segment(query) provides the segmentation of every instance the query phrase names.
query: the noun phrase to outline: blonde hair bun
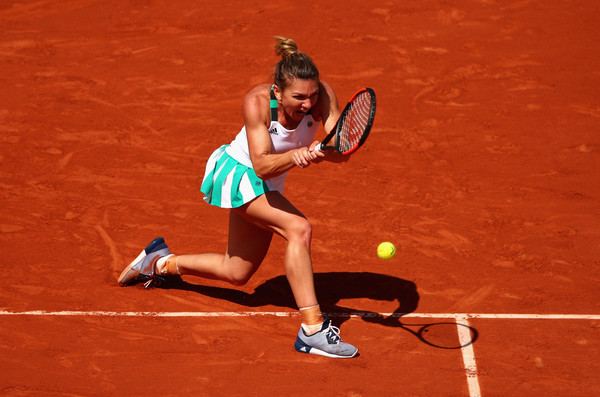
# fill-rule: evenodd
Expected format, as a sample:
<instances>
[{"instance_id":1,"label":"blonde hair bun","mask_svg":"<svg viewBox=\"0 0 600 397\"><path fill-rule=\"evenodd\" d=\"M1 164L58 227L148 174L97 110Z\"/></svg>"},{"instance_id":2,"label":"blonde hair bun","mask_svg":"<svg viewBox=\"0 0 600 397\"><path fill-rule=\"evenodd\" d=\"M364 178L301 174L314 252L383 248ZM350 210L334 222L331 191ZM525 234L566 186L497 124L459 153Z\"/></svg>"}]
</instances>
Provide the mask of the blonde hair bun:
<instances>
[{"instance_id":1,"label":"blonde hair bun","mask_svg":"<svg viewBox=\"0 0 600 397\"><path fill-rule=\"evenodd\" d=\"M280 36L275 36L276 41L275 46L275 51L277 55L285 59L286 58L299 53L297 43L293 39L287 38Z\"/></svg>"}]
</instances>

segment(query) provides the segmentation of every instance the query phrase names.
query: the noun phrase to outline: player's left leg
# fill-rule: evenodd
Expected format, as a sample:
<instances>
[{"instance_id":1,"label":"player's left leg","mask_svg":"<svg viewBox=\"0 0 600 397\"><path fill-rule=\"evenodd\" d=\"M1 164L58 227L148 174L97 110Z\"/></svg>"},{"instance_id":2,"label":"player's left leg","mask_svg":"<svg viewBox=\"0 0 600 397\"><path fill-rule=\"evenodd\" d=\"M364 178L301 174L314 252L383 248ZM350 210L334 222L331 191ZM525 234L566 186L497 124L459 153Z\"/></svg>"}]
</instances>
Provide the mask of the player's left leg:
<instances>
[{"instance_id":1,"label":"player's left leg","mask_svg":"<svg viewBox=\"0 0 600 397\"><path fill-rule=\"evenodd\" d=\"M283 196L277 192L270 192L254 200L250 205L241 209L243 216L250 221L285 238L287 242L284 260L286 275L302 317L302 325L298 333L294 347L298 351L305 353L321 355L334 358L344 358L355 357L359 350L351 344L343 342L339 336L339 329L333 326L330 319L324 319L320 311L315 291L311 252L312 227L307 219Z\"/></svg>"},{"instance_id":2,"label":"player's left leg","mask_svg":"<svg viewBox=\"0 0 600 397\"><path fill-rule=\"evenodd\" d=\"M281 235L286 241L286 245L284 257L284 268L295 299L299 308L311 307L319 304L318 303L314 287L312 263L310 249L311 249L312 227L310 223L302 213L297 209L282 195L278 192L270 192L257 198L247 205L237 209L241 216L250 222L274 233Z\"/></svg>"}]
</instances>

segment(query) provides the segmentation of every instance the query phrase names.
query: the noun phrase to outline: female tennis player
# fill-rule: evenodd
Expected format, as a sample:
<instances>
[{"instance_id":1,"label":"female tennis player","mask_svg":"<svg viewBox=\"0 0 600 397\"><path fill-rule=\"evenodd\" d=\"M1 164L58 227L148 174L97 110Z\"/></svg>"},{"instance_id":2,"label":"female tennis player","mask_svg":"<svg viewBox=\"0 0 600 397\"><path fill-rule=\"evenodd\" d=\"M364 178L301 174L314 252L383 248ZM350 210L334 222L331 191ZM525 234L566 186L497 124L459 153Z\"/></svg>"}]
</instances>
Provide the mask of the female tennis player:
<instances>
[{"instance_id":1,"label":"female tennis player","mask_svg":"<svg viewBox=\"0 0 600 397\"><path fill-rule=\"evenodd\" d=\"M207 203L230 210L228 244L225 254L211 253L173 256L162 237L153 240L121 274L118 281L122 286L142 281L148 286L170 275L190 275L225 281L235 285L244 285L257 270L267 254L274 232L287 240L283 262L286 276L303 320L294 346L297 351L335 358L355 357L359 349L341 340L338 329L322 316L315 291L311 257L311 225L305 216L283 196L286 174L293 168L304 168L324 160L340 162L339 152L332 150L314 150L318 143L314 138L320 122L327 132L333 129L341 113L332 87L319 79L319 71L309 56L298 51L297 43L290 39L276 36L276 54L282 57L275 67L273 84L262 84L250 90L243 99L242 108L244 126L232 142L217 149L208 160L201 188Z\"/></svg>"}]
</instances>

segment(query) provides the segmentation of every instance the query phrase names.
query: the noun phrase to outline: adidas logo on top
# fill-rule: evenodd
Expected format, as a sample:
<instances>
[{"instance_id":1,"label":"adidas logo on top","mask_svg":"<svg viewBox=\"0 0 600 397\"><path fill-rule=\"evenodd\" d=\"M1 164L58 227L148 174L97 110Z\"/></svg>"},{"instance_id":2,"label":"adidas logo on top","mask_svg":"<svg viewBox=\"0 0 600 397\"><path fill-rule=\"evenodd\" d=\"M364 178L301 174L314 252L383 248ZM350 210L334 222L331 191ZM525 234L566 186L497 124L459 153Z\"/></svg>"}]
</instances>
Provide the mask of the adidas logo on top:
<instances>
[{"instance_id":1,"label":"adidas logo on top","mask_svg":"<svg viewBox=\"0 0 600 397\"><path fill-rule=\"evenodd\" d=\"M277 127L273 127L275 128L269 130L269 133L274 135L278 135Z\"/></svg>"}]
</instances>

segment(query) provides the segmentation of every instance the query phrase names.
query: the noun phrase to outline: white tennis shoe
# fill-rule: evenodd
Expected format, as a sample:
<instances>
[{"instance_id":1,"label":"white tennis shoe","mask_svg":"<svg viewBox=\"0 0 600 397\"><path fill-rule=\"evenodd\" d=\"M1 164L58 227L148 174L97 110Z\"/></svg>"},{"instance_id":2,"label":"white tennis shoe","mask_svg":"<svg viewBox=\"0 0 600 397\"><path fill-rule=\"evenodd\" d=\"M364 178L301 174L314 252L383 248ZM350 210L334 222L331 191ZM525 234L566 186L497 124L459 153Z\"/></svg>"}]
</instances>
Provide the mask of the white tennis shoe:
<instances>
[{"instance_id":1,"label":"white tennis shoe","mask_svg":"<svg viewBox=\"0 0 600 397\"><path fill-rule=\"evenodd\" d=\"M301 326L294 346L297 351L304 353L319 355L332 358L351 358L357 356L358 350L354 345L343 342L339 336L340 332L339 328L331 325L331 319L325 319L323 324L321 330L311 335L307 335Z\"/></svg>"},{"instance_id":2,"label":"white tennis shoe","mask_svg":"<svg viewBox=\"0 0 600 397\"><path fill-rule=\"evenodd\" d=\"M144 282L145 288L149 288L153 283L157 283L165 279L163 277L156 275L156 262L162 257L170 255L169 248L162 237L158 237L151 242L123 271L117 281L123 286L129 285L138 282Z\"/></svg>"}]
</instances>

